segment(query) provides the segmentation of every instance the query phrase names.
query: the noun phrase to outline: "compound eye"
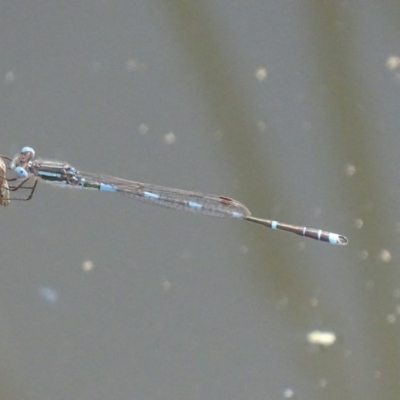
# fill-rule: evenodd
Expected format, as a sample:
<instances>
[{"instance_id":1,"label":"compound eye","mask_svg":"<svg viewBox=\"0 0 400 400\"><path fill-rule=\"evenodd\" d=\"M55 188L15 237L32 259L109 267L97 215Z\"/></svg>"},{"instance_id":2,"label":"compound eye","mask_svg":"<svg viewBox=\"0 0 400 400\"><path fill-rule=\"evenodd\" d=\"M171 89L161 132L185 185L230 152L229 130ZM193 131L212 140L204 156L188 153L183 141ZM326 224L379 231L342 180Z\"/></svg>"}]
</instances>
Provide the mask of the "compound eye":
<instances>
[{"instance_id":1,"label":"compound eye","mask_svg":"<svg viewBox=\"0 0 400 400\"><path fill-rule=\"evenodd\" d=\"M26 178L28 177L28 173L23 167L19 166L18 166L14 168L14 172L15 172L19 180L20 179Z\"/></svg>"},{"instance_id":2,"label":"compound eye","mask_svg":"<svg viewBox=\"0 0 400 400\"><path fill-rule=\"evenodd\" d=\"M21 149L21 153L26 153L30 152L33 158L35 155L35 153L34 149L28 146L26 146Z\"/></svg>"}]
</instances>

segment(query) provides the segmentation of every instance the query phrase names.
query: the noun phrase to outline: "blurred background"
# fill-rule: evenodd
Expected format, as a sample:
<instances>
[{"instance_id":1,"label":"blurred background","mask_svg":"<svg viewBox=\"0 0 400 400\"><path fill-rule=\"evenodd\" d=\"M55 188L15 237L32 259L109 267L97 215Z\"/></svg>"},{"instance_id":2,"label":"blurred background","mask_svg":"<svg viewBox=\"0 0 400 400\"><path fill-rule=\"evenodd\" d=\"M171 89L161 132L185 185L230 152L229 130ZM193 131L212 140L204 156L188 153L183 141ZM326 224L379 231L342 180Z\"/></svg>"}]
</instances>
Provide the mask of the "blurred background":
<instances>
[{"instance_id":1,"label":"blurred background","mask_svg":"<svg viewBox=\"0 0 400 400\"><path fill-rule=\"evenodd\" d=\"M399 105L400 101L400 3L396 1L287 1L275 0L125 1L89 0L66 2L29 0L0 4L0 153L12 156L23 146L33 146L38 156L68 161L78 169L179 188L231 196L245 203L255 216L337 232L349 237L349 246L334 246L240 221L192 215L143 204L115 194L63 189L40 183L32 200L0 207L0 399L136 399L140 400L255 399L398 399L400 395L400 275L399 271L400 209Z\"/></svg>"}]
</instances>

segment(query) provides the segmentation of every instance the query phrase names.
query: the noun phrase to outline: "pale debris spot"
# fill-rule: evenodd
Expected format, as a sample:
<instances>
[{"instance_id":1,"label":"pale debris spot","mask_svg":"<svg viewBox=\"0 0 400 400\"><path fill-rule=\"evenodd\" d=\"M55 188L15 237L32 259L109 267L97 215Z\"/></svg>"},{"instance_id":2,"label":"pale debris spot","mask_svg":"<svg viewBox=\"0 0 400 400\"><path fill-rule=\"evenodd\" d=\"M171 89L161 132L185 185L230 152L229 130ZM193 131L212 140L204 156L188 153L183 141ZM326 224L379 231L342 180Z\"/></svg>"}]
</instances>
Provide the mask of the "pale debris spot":
<instances>
[{"instance_id":1,"label":"pale debris spot","mask_svg":"<svg viewBox=\"0 0 400 400\"><path fill-rule=\"evenodd\" d=\"M288 388L287 388L283 390L283 397L287 399L290 399L294 397L294 391L292 389Z\"/></svg>"},{"instance_id":2,"label":"pale debris spot","mask_svg":"<svg viewBox=\"0 0 400 400\"><path fill-rule=\"evenodd\" d=\"M320 388L324 388L326 387L328 382L327 379L324 378L320 379L320 380L318 384Z\"/></svg>"},{"instance_id":3,"label":"pale debris spot","mask_svg":"<svg viewBox=\"0 0 400 400\"><path fill-rule=\"evenodd\" d=\"M314 297L313 296L310 300L310 303L312 307L317 307L319 305L319 301L318 298Z\"/></svg>"},{"instance_id":4,"label":"pale debris spot","mask_svg":"<svg viewBox=\"0 0 400 400\"><path fill-rule=\"evenodd\" d=\"M139 128L138 129L140 134L144 135L148 133L149 129L149 126L147 124L143 123L139 126Z\"/></svg>"},{"instance_id":5,"label":"pale debris spot","mask_svg":"<svg viewBox=\"0 0 400 400\"><path fill-rule=\"evenodd\" d=\"M400 57L396 56L389 56L387 59L386 63L386 67L390 70L394 70L398 68L399 68L400 64Z\"/></svg>"},{"instance_id":6,"label":"pale debris spot","mask_svg":"<svg viewBox=\"0 0 400 400\"><path fill-rule=\"evenodd\" d=\"M6 82L9 83L14 82L15 78L15 73L13 71L9 71L9 73L8 71L5 77Z\"/></svg>"},{"instance_id":7,"label":"pale debris spot","mask_svg":"<svg viewBox=\"0 0 400 400\"><path fill-rule=\"evenodd\" d=\"M356 165L348 164L345 169L345 171L346 175L350 177L350 176L354 176L356 172L356 167L354 166Z\"/></svg>"},{"instance_id":8,"label":"pale debris spot","mask_svg":"<svg viewBox=\"0 0 400 400\"><path fill-rule=\"evenodd\" d=\"M321 346L326 347L332 346L336 341L336 335L334 332L324 331L320 331L316 330L309 333L308 333L307 337L307 341L311 344L313 344Z\"/></svg>"},{"instance_id":9,"label":"pale debris spot","mask_svg":"<svg viewBox=\"0 0 400 400\"><path fill-rule=\"evenodd\" d=\"M175 142L176 140L176 135L172 132L167 133L164 137L164 142L167 144L171 144Z\"/></svg>"},{"instance_id":10,"label":"pale debris spot","mask_svg":"<svg viewBox=\"0 0 400 400\"><path fill-rule=\"evenodd\" d=\"M82 270L85 272L89 272L93 270L94 269L94 265L93 261L89 260L87 260L82 263Z\"/></svg>"},{"instance_id":11,"label":"pale debris spot","mask_svg":"<svg viewBox=\"0 0 400 400\"><path fill-rule=\"evenodd\" d=\"M382 250L379 255L379 259L383 262L388 263L392 260L392 257L389 251L387 250Z\"/></svg>"},{"instance_id":12,"label":"pale debris spot","mask_svg":"<svg viewBox=\"0 0 400 400\"><path fill-rule=\"evenodd\" d=\"M265 122L261 120L260 120L256 122L257 130L260 133L265 133L267 129L267 126Z\"/></svg>"},{"instance_id":13,"label":"pale debris spot","mask_svg":"<svg viewBox=\"0 0 400 400\"><path fill-rule=\"evenodd\" d=\"M363 223L364 225L362 218L361 220L360 218L356 220L355 223L355 227L359 229L363 227Z\"/></svg>"},{"instance_id":14,"label":"pale debris spot","mask_svg":"<svg viewBox=\"0 0 400 400\"><path fill-rule=\"evenodd\" d=\"M397 318L395 314L389 314L387 317L387 321L392 324L396 322Z\"/></svg>"},{"instance_id":15,"label":"pale debris spot","mask_svg":"<svg viewBox=\"0 0 400 400\"><path fill-rule=\"evenodd\" d=\"M146 63L142 62L132 58L127 61L125 65L127 71L130 72L137 71L141 72L145 70L147 66Z\"/></svg>"},{"instance_id":16,"label":"pale debris spot","mask_svg":"<svg viewBox=\"0 0 400 400\"><path fill-rule=\"evenodd\" d=\"M364 261L368 259L369 255L368 251L366 250L362 250L361 252L360 250L359 257L360 259Z\"/></svg>"},{"instance_id":17,"label":"pale debris spot","mask_svg":"<svg viewBox=\"0 0 400 400\"><path fill-rule=\"evenodd\" d=\"M255 75L256 79L260 81L264 81L266 78L268 74L268 72L266 68L261 67L256 70Z\"/></svg>"},{"instance_id":18,"label":"pale debris spot","mask_svg":"<svg viewBox=\"0 0 400 400\"><path fill-rule=\"evenodd\" d=\"M162 283L162 284L165 291L169 291L172 285L171 285L170 281L167 280Z\"/></svg>"},{"instance_id":19,"label":"pale debris spot","mask_svg":"<svg viewBox=\"0 0 400 400\"><path fill-rule=\"evenodd\" d=\"M57 291L49 287L40 287L38 290L39 295L46 301L53 304L57 302L59 297Z\"/></svg>"}]
</instances>

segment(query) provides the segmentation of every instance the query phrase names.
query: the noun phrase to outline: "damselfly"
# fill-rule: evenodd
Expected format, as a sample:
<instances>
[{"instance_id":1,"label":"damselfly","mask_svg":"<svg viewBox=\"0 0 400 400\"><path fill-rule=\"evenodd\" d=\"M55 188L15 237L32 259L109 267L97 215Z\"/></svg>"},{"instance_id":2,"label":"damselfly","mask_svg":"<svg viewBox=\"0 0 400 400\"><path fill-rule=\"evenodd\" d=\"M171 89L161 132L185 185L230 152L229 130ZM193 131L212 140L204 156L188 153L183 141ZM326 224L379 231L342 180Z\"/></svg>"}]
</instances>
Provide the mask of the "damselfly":
<instances>
[{"instance_id":1,"label":"damselfly","mask_svg":"<svg viewBox=\"0 0 400 400\"><path fill-rule=\"evenodd\" d=\"M10 187L10 191L15 191L22 188L31 189L30 194L25 198L16 200L31 200L39 180L61 186L89 189L111 192L116 192L147 203L178 210L217 217L228 217L245 220L263 225L273 229L285 231L317 240L334 244L345 245L349 242L346 237L342 235L321 230L282 223L272 220L253 217L247 207L238 201L228 197L176 189L132 181L111 176L90 173L77 170L68 163L43 159L34 159L35 153L32 147L23 147L20 153L13 158L3 157L10 161L9 168L15 172L16 178L8 180L19 182L14 186ZM32 185L25 186L30 181Z\"/></svg>"}]
</instances>

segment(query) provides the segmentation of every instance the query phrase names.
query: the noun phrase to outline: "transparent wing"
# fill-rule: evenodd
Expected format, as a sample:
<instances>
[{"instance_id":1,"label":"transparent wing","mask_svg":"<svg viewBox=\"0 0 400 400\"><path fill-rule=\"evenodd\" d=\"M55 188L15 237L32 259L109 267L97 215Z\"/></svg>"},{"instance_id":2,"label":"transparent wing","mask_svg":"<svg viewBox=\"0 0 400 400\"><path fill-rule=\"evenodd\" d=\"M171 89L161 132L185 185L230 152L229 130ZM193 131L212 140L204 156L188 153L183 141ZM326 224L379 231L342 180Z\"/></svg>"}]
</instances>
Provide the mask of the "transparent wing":
<instances>
[{"instance_id":1,"label":"transparent wing","mask_svg":"<svg viewBox=\"0 0 400 400\"><path fill-rule=\"evenodd\" d=\"M79 175L89 181L94 181L102 184L111 186L111 188L102 190L113 190L129 197L145 202L169 208L188 212L220 217L224 217L245 218L251 215L247 207L236 200L222 196L165 187L156 185L137 182L106 175L102 175L79 171Z\"/></svg>"}]
</instances>

